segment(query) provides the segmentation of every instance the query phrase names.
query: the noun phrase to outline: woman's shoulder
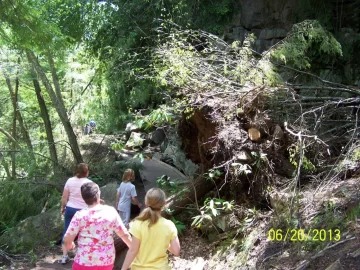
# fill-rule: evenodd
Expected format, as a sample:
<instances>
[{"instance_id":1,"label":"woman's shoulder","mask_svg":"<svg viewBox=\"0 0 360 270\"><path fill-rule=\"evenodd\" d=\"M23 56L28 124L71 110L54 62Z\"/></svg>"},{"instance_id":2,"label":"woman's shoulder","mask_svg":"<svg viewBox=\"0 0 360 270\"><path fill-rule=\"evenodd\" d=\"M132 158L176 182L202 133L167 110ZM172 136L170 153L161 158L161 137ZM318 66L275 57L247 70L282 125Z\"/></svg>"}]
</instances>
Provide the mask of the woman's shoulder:
<instances>
[{"instance_id":1,"label":"woman's shoulder","mask_svg":"<svg viewBox=\"0 0 360 270\"><path fill-rule=\"evenodd\" d=\"M116 210L113 206L105 205L98 205L99 212L100 210L102 214L102 215L109 218L116 218L118 214Z\"/></svg>"},{"instance_id":2,"label":"woman's shoulder","mask_svg":"<svg viewBox=\"0 0 360 270\"><path fill-rule=\"evenodd\" d=\"M74 181L74 180L78 178L75 176L72 177L68 178L67 181L68 182Z\"/></svg>"},{"instance_id":3,"label":"woman's shoulder","mask_svg":"<svg viewBox=\"0 0 360 270\"><path fill-rule=\"evenodd\" d=\"M117 213L116 209L112 206L106 205L100 205L100 206L104 211Z\"/></svg>"},{"instance_id":4,"label":"woman's shoulder","mask_svg":"<svg viewBox=\"0 0 360 270\"><path fill-rule=\"evenodd\" d=\"M74 184L74 181L78 178L75 176L68 178L65 184L65 186L68 186L72 184L73 182Z\"/></svg>"}]
</instances>

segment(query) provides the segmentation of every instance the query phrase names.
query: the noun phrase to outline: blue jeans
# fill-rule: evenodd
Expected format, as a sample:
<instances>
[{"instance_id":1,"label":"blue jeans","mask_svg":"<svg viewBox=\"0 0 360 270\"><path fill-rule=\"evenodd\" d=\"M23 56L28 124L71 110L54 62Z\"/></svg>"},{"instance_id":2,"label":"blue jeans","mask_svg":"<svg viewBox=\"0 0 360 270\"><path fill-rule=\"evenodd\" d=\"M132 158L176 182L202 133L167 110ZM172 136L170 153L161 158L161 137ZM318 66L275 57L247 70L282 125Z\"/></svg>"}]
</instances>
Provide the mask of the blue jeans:
<instances>
[{"instance_id":1,"label":"blue jeans","mask_svg":"<svg viewBox=\"0 0 360 270\"><path fill-rule=\"evenodd\" d=\"M74 208L66 206L64 216L65 221L63 234L62 237L62 242L63 244L63 239L68 228L73 217L77 211L82 210L80 209Z\"/></svg>"}]
</instances>

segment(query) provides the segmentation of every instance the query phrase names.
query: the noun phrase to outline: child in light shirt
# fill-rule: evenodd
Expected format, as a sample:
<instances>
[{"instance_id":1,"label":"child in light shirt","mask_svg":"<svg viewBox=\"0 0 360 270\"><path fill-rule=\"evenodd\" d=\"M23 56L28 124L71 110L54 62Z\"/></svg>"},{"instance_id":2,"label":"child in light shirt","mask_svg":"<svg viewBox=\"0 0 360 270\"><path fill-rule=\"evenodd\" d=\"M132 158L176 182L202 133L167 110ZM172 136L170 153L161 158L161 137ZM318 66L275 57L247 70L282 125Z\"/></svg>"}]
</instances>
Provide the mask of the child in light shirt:
<instances>
[{"instance_id":1,"label":"child in light shirt","mask_svg":"<svg viewBox=\"0 0 360 270\"><path fill-rule=\"evenodd\" d=\"M131 201L132 201L140 208L142 207L141 203L138 201L135 187L131 182L135 180L135 175L133 170L131 169L126 169L124 173L122 178L122 182L117 190L116 201L116 207L123 222L127 228L130 220L131 210Z\"/></svg>"}]
</instances>

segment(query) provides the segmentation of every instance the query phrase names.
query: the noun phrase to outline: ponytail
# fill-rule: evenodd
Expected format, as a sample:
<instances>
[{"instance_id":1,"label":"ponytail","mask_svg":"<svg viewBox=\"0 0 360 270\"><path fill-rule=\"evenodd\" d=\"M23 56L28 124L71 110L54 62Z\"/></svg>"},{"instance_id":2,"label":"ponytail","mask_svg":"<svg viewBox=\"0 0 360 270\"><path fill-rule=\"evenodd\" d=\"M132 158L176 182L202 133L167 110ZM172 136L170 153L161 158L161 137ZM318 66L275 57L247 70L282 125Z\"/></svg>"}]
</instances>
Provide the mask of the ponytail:
<instances>
[{"instance_id":1,"label":"ponytail","mask_svg":"<svg viewBox=\"0 0 360 270\"><path fill-rule=\"evenodd\" d=\"M145 203L147 206L140 214L136 219L136 220L145 221L149 221L149 228L153 225L160 219L161 215L161 211L163 207L165 204L165 194L161 189L157 188L153 188L147 191L145 198Z\"/></svg>"},{"instance_id":2,"label":"ponytail","mask_svg":"<svg viewBox=\"0 0 360 270\"><path fill-rule=\"evenodd\" d=\"M146 207L140 214L136 219L136 220L145 221L149 220L149 227L151 227L153 225L160 219L161 215L160 213L161 209L157 210L155 210L150 207Z\"/></svg>"}]
</instances>

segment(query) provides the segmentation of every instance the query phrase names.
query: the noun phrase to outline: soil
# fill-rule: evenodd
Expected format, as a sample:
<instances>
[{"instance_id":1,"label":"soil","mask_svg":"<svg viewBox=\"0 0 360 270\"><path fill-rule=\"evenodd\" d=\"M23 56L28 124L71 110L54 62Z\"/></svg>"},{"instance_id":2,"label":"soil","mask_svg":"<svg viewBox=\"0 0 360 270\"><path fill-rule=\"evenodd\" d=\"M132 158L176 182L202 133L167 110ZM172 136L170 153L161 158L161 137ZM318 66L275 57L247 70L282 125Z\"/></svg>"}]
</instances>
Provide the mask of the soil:
<instances>
[{"instance_id":1,"label":"soil","mask_svg":"<svg viewBox=\"0 0 360 270\"><path fill-rule=\"evenodd\" d=\"M205 262L210 258L212 251L213 247L205 240L194 230L187 230L180 238L182 249L180 257L177 257L170 255L169 258L173 266L172 269L174 270L193 269L188 266L194 266L193 262L197 260L195 259L203 258ZM39 251L40 254L36 262L37 263L23 262L17 262L13 265L5 269L11 270L58 270L71 269L72 267L74 254L70 253L71 260L67 264L63 265L59 263L62 255L60 246L56 246L45 250ZM120 269L120 264L114 267L114 270Z\"/></svg>"},{"instance_id":2,"label":"soil","mask_svg":"<svg viewBox=\"0 0 360 270\"><path fill-rule=\"evenodd\" d=\"M267 217L252 226L254 231L259 229L262 233L257 235L249 250L243 266L232 265L241 250L240 246L227 248L226 252L220 253L221 241L215 241L209 242L194 229L187 229L180 238L182 250L180 257L169 256L173 270L214 269L218 270L237 269L246 269L250 270L257 269L281 269L286 270L295 269L300 270L311 269L326 269L331 265L337 262L338 266L347 269L360 269L360 245L359 236L355 231L344 236L341 243L329 243L318 250L313 250L305 252L303 243L296 243L268 242L266 232L269 227L269 219L271 212L261 214ZM66 266L59 263L62 254L59 246L55 246L36 251L36 256L26 255L26 260L20 261L21 255L12 265L1 267L0 269L27 270L72 269L73 258ZM187 146L197 146L187 150L190 158L219 163L217 159L211 156L217 148L216 143L206 145L214 133L215 127L207 122L208 118L197 115L190 124L199 128L194 142ZM218 134L223 147L223 152L218 150L217 155L236 156L237 150L240 146L249 151L256 150L260 152L260 144L254 144L247 139L245 131L240 128L241 124L237 122L228 130L224 129ZM112 140L99 136L95 136L97 144L82 149L94 165L95 172L102 175L100 166L96 168L95 164L101 164L106 161L115 159L115 152L108 149ZM350 207L349 201L355 201L355 205L359 205L358 179L341 183L348 183L349 187L343 186L339 187L339 194L345 190L349 198L342 204ZM108 171L103 178L118 180L120 175ZM120 269L124 251L117 259L114 270ZM257 194L261 194L261 189L256 189L256 182L252 187ZM329 189L332 198L337 194L333 189ZM311 213L307 213L303 208L304 215L311 217ZM259 178L259 186L266 182ZM204 122L210 124L205 129ZM244 187L235 190L239 193ZM138 194L143 197L144 190ZM0 253L0 262L4 261ZM201 133L200 129L209 131ZM321 194L321 198L325 198L325 194ZM323 204L323 200L319 200L319 204ZM204 162L202 166L210 165ZM239 236L239 241L244 240ZM74 258L74 253L69 255ZM260 196L254 196L259 200Z\"/></svg>"},{"instance_id":3,"label":"soil","mask_svg":"<svg viewBox=\"0 0 360 270\"><path fill-rule=\"evenodd\" d=\"M216 243L210 243L198 234L197 230L189 229L180 238L182 250L180 257L169 256L173 270L186 270L197 269L212 270L243 269L260 269L289 270L293 269L304 270L318 270L325 269L337 261L344 269L353 270L360 269L360 243L359 238L350 236L341 243L334 245L334 243L329 244L327 248L320 251L316 251L304 253L299 250L299 245L292 243L285 244L276 242L270 242L266 240L266 236L259 238L259 244L255 246L249 254L247 265L242 267L230 268L229 263L225 262L230 258L229 254L234 253L234 250L229 250L220 257L213 256L217 251L219 247ZM73 261L73 259L65 265L60 264L61 252L60 247L56 246L42 251L36 263L22 262L17 262L11 267L4 268L2 269L23 270L58 270L71 269ZM119 263L113 270L121 269ZM255 264L249 265L255 260ZM71 258L75 254L70 254Z\"/></svg>"}]
</instances>

